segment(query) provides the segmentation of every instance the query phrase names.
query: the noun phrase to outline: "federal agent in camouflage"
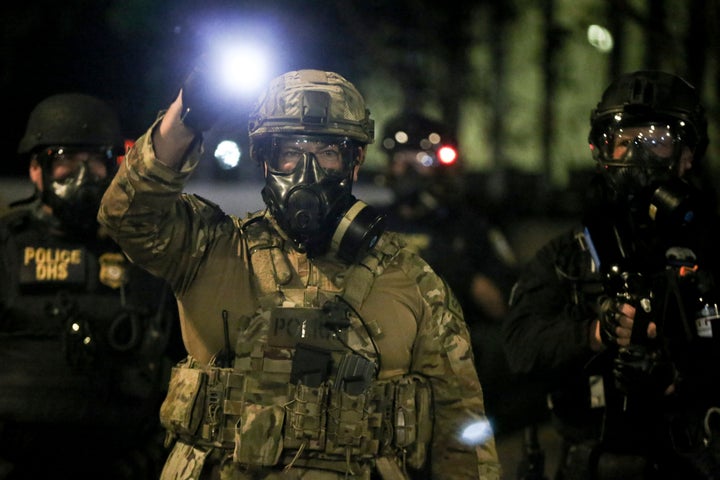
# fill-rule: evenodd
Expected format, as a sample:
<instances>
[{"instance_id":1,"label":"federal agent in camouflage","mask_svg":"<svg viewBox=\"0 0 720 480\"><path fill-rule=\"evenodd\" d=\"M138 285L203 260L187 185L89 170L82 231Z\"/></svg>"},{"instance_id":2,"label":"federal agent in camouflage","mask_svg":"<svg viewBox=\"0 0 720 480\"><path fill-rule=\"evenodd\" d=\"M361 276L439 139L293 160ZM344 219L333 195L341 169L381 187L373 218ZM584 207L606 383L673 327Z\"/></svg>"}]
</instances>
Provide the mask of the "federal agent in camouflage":
<instances>
[{"instance_id":1,"label":"federal agent in camouflage","mask_svg":"<svg viewBox=\"0 0 720 480\"><path fill-rule=\"evenodd\" d=\"M199 161L201 136L188 119L197 108L182 103L186 89L198 86L186 83L180 96L136 144L105 195L98 217L111 231L131 259L171 283L180 307L183 334L189 357L175 367L161 416L173 446L162 479L216 478L227 479L407 479L411 478L496 479L501 475L493 435L485 417L482 393L462 312L449 288L420 257L407 250L396 235L381 230L382 220L349 192L373 132L372 122L357 89L338 74L305 69L276 78L249 119L253 155L266 167L265 201L269 208L240 219L224 213L217 205L181 190ZM481 435L462 437L474 427Z\"/></svg>"}]
</instances>

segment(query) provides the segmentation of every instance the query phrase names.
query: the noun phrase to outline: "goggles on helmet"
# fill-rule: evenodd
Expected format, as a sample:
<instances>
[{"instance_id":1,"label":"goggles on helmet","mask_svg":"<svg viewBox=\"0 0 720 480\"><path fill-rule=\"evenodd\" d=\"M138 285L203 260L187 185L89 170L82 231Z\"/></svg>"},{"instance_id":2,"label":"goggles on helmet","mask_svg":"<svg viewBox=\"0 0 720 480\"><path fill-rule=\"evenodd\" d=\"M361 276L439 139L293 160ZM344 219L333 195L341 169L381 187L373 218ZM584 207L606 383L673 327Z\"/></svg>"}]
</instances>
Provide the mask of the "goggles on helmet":
<instances>
[{"instance_id":1,"label":"goggles on helmet","mask_svg":"<svg viewBox=\"0 0 720 480\"><path fill-rule=\"evenodd\" d=\"M334 177L346 177L358 162L360 144L346 137L332 136L277 134L269 138L267 145L257 149L259 161L264 162L273 174L292 174L300 166L305 155L311 154L326 175Z\"/></svg>"},{"instance_id":2,"label":"goggles on helmet","mask_svg":"<svg viewBox=\"0 0 720 480\"><path fill-rule=\"evenodd\" d=\"M683 129L674 123L660 122L646 122L622 125L614 124L595 132L592 147L596 158L603 167L640 167L652 170L671 170L678 164L684 147L687 145Z\"/></svg>"}]
</instances>

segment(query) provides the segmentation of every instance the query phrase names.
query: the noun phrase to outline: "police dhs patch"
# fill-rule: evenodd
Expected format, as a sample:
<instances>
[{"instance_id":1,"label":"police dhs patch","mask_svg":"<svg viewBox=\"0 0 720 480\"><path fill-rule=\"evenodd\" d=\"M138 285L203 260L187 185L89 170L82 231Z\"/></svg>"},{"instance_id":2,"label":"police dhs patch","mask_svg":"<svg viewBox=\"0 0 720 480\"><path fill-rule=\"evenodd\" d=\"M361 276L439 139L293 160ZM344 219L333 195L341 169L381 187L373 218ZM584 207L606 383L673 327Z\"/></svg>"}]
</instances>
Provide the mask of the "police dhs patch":
<instances>
[{"instance_id":1,"label":"police dhs patch","mask_svg":"<svg viewBox=\"0 0 720 480\"><path fill-rule=\"evenodd\" d=\"M73 248L39 245L25 245L22 249L22 263L20 269L20 284L29 286L47 284L66 284L81 285L85 283L86 265L86 253L84 248L78 246Z\"/></svg>"},{"instance_id":2,"label":"police dhs patch","mask_svg":"<svg viewBox=\"0 0 720 480\"><path fill-rule=\"evenodd\" d=\"M99 281L110 288L117 289L128 282L127 274L126 261L124 256L119 253L104 253L99 258L100 271L99 272Z\"/></svg>"}]
</instances>

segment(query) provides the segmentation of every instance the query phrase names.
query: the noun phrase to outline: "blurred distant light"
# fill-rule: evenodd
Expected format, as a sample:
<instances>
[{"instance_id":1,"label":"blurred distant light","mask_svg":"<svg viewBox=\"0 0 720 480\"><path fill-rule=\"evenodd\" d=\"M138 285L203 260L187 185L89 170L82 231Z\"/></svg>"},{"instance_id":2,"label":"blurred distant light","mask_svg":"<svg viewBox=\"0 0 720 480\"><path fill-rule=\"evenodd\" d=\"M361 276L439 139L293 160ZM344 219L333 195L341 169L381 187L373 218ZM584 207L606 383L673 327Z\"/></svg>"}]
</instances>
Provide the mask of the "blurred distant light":
<instances>
[{"instance_id":1,"label":"blurred distant light","mask_svg":"<svg viewBox=\"0 0 720 480\"><path fill-rule=\"evenodd\" d=\"M588 42L594 47L603 53L611 51L613 47L613 37L609 30L598 25L589 25L587 32Z\"/></svg>"},{"instance_id":2,"label":"blurred distant light","mask_svg":"<svg viewBox=\"0 0 720 480\"><path fill-rule=\"evenodd\" d=\"M437 133L433 132L428 135L428 139L432 144L436 144L440 143L441 139L441 136Z\"/></svg>"},{"instance_id":3,"label":"blurred distant light","mask_svg":"<svg viewBox=\"0 0 720 480\"><path fill-rule=\"evenodd\" d=\"M477 445L482 444L490 438L493 434L492 427L487 419L483 419L470 424L462 431L462 440L469 445Z\"/></svg>"},{"instance_id":4,"label":"blurred distant light","mask_svg":"<svg viewBox=\"0 0 720 480\"><path fill-rule=\"evenodd\" d=\"M409 137L407 133L403 131L397 131L394 136L396 141L401 144L407 143L409 139Z\"/></svg>"},{"instance_id":5,"label":"blurred distant light","mask_svg":"<svg viewBox=\"0 0 720 480\"><path fill-rule=\"evenodd\" d=\"M241 151L238 145L235 141L228 140L224 140L219 142L215 150L214 155L221 169L228 170L237 167L240 161L241 155Z\"/></svg>"},{"instance_id":6,"label":"blurred distant light","mask_svg":"<svg viewBox=\"0 0 720 480\"><path fill-rule=\"evenodd\" d=\"M433 157L428 154L422 151L417 153L416 158L418 162L422 165L426 167L431 167L433 164Z\"/></svg>"},{"instance_id":7,"label":"blurred distant light","mask_svg":"<svg viewBox=\"0 0 720 480\"><path fill-rule=\"evenodd\" d=\"M447 145L442 147L438 150L438 158L441 163L445 165L451 165L456 161L457 157L457 151L452 147Z\"/></svg>"}]
</instances>

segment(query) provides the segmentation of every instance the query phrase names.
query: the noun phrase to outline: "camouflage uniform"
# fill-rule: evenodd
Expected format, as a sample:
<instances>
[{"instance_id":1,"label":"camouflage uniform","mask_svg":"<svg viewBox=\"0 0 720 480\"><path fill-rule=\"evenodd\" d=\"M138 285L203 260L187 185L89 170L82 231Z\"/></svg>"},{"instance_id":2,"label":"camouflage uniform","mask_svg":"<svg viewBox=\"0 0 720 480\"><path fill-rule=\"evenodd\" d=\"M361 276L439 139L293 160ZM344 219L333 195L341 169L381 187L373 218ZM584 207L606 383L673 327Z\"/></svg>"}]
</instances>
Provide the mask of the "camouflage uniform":
<instances>
[{"instance_id":1,"label":"camouflage uniform","mask_svg":"<svg viewBox=\"0 0 720 480\"><path fill-rule=\"evenodd\" d=\"M174 398L183 401L186 407L176 408L167 399L164 406L165 423L170 425L175 444L163 478L197 478L202 468L223 472L220 478L368 478L377 470L382 478L410 478L403 467L422 467L423 434L427 436L427 447L432 479L499 478L500 470L493 435L485 419L482 390L473 363L469 337L462 312L449 289L424 261L404 248L394 234L385 233L370 253L358 265L348 265L329 257L310 258L294 249L267 212L260 212L243 221L222 212L217 206L196 196L181 193L185 181L198 163L201 147L192 148L179 172L158 163L151 141L150 129L130 152L106 194L98 218L109 229L131 259L169 282L178 300L184 342L190 356L176 371ZM284 308L319 308L338 295L345 299L351 320L345 352L332 351L331 380L338 369L338 360L350 350L374 359L379 370L363 393L347 401L361 401L361 419L352 418L353 410L331 405L326 418L298 410L300 386L290 385L296 344L286 346L276 331L281 322L272 316ZM432 386L427 412L411 412L413 443L401 446L402 426L392 419L401 402L398 385L414 382ZM213 393L207 394L204 413L190 412L188 397L197 393L196 384L203 383L206 393L212 390L221 377L224 422L207 421ZM327 422L316 427L323 447L313 435L294 443L292 431L297 420ZM487 434L482 441L463 442L461 432L472 423L485 426ZM329 445L342 436L353 437L352 448L339 448L334 453ZM230 348L235 350L228 365L217 361ZM409 410L424 405L417 398L409 400ZM343 428L343 422L359 420L354 428ZM330 404L340 394L329 390ZM384 398L382 392L394 392L395 399ZM309 389L308 395L317 397L319 389ZM242 392L238 400L233 397L232 390ZM340 425L331 425L336 412Z\"/></svg>"}]
</instances>

